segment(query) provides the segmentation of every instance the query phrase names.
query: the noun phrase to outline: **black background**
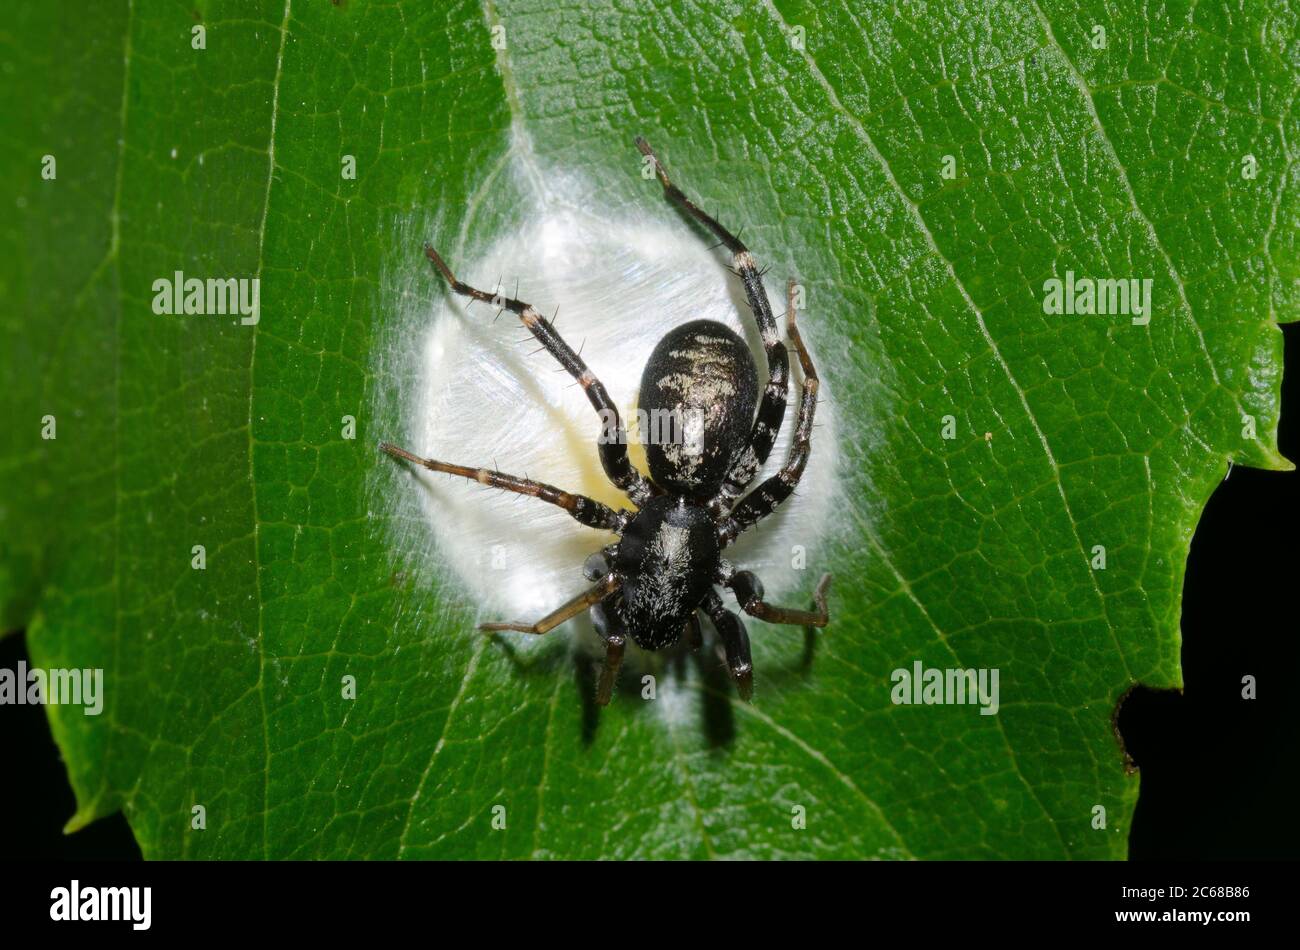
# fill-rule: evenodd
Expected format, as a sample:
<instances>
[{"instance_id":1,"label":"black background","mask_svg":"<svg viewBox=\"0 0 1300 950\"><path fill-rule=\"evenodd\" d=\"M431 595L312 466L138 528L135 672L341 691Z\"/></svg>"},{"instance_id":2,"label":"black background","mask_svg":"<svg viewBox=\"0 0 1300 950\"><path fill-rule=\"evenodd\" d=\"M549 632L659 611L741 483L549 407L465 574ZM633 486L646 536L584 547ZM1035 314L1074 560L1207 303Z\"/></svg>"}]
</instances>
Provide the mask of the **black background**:
<instances>
[{"instance_id":1,"label":"black background","mask_svg":"<svg viewBox=\"0 0 1300 950\"><path fill-rule=\"evenodd\" d=\"M1300 490L1300 473L1263 472L1236 466L1213 494L1193 539L1186 576L1182 619L1185 692L1134 689L1122 707L1118 722L1131 757L1141 770L1141 791L1129 843L1132 860L1300 858L1300 812L1297 808L1297 737L1300 733L1300 696L1291 695L1300 661L1295 595L1300 582L1296 552L1296 503ZM3 709L5 822L0 857L79 860L139 858L140 852L121 814L110 816L69 837L60 829L75 810L75 802L42 707L10 706ZM1285 326L1286 362L1279 444L1283 456L1300 461L1300 325ZM14 668L27 655L22 635L0 638L0 667ZM1241 699L1243 675L1256 676L1257 699Z\"/></svg>"}]
</instances>

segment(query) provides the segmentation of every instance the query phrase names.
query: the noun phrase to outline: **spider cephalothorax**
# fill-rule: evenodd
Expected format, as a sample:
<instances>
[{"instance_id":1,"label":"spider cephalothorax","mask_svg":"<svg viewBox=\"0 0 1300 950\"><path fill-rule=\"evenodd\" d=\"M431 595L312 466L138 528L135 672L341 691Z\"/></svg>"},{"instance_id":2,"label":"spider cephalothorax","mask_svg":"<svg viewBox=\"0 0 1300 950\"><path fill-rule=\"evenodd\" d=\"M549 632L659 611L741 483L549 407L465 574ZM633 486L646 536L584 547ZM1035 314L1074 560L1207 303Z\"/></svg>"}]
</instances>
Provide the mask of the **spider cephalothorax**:
<instances>
[{"instance_id":1,"label":"spider cephalothorax","mask_svg":"<svg viewBox=\"0 0 1300 950\"><path fill-rule=\"evenodd\" d=\"M459 281L432 246L424 253L457 293L510 310L578 382L604 422L598 449L605 474L638 508L618 511L592 499L524 478L419 457L386 442L381 450L423 467L538 498L563 508L582 524L615 532L620 540L589 556L583 571L595 585L535 623L487 623L480 629L543 634L590 607L595 628L606 643L606 660L597 690L597 703L608 704L628 639L649 651L671 646L686 633L694 647L700 644L699 610L709 615L718 632L739 691L748 700L753 689L750 643L739 616L725 607L715 584L732 590L743 612L773 623L823 627L829 622L825 596L831 576L824 574L814 593L815 610L787 609L765 603L761 581L749 571L737 571L721 554L741 533L772 512L795 489L807 462L818 387L818 377L796 327L794 281L790 281L787 329L803 370L797 425L788 460L778 472L741 497L768 458L784 417L788 384L788 360L755 261L745 245L674 186L648 144L638 136L637 147L652 163L667 196L714 233L732 255L732 268L742 282L762 338L769 375L760 399L756 367L744 342L724 324L701 319L670 330L649 356L641 382L640 406L647 415L671 418L677 425L674 439L651 440L646 448L651 478L647 479L629 461L624 427L603 385L542 315L526 302L487 293Z\"/></svg>"}]
</instances>

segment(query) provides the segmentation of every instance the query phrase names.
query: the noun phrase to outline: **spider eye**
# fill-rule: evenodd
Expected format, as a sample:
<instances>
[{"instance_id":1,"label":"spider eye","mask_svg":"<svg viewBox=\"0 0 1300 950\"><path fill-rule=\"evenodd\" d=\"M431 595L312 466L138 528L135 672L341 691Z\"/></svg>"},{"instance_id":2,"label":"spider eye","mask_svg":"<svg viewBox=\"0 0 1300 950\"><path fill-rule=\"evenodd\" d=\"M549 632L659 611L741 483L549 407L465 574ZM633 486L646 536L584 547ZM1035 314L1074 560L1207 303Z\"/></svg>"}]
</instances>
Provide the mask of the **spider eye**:
<instances>
[{"instance_id":1,"label":"spider eye","mask_svg":"<svg viewBox=\"0 0 1300 950\"><path fill-rule=\"evenodd\" d=\"M607 575L610 570L609 563L603 551L596 551L585 560L583 570L585 578L592 581L597 580Z\"/></svg>"}]
</instances>

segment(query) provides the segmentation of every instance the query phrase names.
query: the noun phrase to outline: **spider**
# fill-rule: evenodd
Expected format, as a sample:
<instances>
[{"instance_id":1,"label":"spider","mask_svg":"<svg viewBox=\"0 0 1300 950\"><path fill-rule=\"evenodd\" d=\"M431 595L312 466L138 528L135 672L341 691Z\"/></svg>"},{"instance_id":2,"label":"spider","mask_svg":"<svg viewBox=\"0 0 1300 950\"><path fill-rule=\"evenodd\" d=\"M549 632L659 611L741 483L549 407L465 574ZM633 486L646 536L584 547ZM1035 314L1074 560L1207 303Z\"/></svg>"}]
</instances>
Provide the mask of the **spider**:
<instances>
[{"instance_id":1,"label":"spider","mask_svg":"<svg viewBox=\"0 0 1300 950\"><path fill-rule=\"evenodd\" d=\"M620 539L589 556L582 571L594 585L534 623L500 622L480 624L480 630L544 634L587 609L605 645L605 660L597 685L596 703L608 705L629 639L651 652L671 646L685 636L693 650L702 644L698 611L709 615L720 637L731 675L743 700L752 699L753 673L750 643L741 618L725 606L715 584L732 590L743 612L770 623L822 627L830 621L825 597L832 577L825 573L814 590L814 611L785 608L765 602L763 585L754 573L734 567L721 554L743 532L774 511L798 484L808 459L819 380L796 326L795 281L788 285L787 331L803 369L796 430L787 462L777 473L744 495L769 456L783 420L788 388L788 356L769 305L759 269L745 244L676 188L649 144L639 135L635 144L652 165L667 197L708 229L731 254L731 268L742 283L762 339L769 377L759 400L756 366L745 343L729 327L712 320L695 320L669 331L652 350L641 379L640 406L647 412L697 420L693 452L677 441L646 444L649 479L631 465L626 448L626 431L604 386L543 316L526 302L485 292L460 281L432 246L425 245L425 255L455 293L509 310L581 386L605 425L597 450L606 475L634 504L637 510L614 509L591 498L493 470L457 465L418 456L385 441L379 448L392 457L429 469L540 499L564 509L581 524L615 533Z\"/></svg>"}]
</instances>

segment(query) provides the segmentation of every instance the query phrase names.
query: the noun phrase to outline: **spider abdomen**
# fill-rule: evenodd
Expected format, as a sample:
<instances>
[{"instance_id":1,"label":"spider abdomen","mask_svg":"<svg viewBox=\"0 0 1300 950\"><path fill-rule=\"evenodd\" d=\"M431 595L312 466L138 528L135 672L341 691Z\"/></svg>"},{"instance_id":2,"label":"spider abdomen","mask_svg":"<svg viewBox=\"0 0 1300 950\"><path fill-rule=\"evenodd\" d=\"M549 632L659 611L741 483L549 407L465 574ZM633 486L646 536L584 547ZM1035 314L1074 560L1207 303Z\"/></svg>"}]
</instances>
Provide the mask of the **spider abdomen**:
<instances>
[{"instance_id":1,"label":"spider abdomen","mask_svg":"<svg viewBox=\"0 0 1300 950\"><path fill-rule=\"evenodd\" d=\"M681 497L663 496L655 498L639 511L626 528L614 558L614 568L624 579L613 606L628 635L640 646L653 651L677 642L688 620L712 586L721 553L716 527L708 512Z\"/></svg>"},{"instance_id":2,"label":"spider abdomen","mask_svg":"<svg viewBox=\"0 0 1300 950\"><path fill-rule=\"evenodd\" d=\"M732 462L749 440L757 397L757 376L754 362L746 343L726 325L710 320L696 320L673 329L658 342L644 369L640 392L640 409L655 424L651 433L643 433L652 480L671 493L704 501L716 494ZM666 428L658 420L670 420Z\"/></svg>"}]
</instances>

